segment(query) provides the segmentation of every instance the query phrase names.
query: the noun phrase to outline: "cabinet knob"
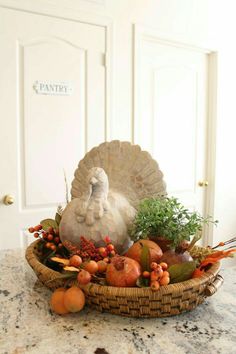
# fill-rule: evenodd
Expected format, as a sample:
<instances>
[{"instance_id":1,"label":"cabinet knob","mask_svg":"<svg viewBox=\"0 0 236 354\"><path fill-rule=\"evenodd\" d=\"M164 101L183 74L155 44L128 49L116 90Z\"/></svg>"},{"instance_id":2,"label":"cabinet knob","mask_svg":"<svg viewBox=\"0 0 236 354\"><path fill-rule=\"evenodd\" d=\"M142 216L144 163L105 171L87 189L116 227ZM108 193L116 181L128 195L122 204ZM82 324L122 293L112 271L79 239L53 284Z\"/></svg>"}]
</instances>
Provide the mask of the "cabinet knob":
<instances>
[{"instance_id":1,"label":"cabinet knob","mask_svg":"<svg viewBox=\"0 0 236 354\"><path fill-rule=\"evenodd\" d=\"M198 182L198 185L201 187L207 187L208 185L209 184L207 180L202 180Z\"/></svg>"},{"instance_id":2,"label":"cabinet knob","mask_svg":"<svg viewBox=\"0 0 236 354\"><path fill-rule=\"evenodd\" d=\"M3 203L6 205L10 205L14 203L14 197L11 195L6 195L3 199Z\"/></svg>"}]
</instances>

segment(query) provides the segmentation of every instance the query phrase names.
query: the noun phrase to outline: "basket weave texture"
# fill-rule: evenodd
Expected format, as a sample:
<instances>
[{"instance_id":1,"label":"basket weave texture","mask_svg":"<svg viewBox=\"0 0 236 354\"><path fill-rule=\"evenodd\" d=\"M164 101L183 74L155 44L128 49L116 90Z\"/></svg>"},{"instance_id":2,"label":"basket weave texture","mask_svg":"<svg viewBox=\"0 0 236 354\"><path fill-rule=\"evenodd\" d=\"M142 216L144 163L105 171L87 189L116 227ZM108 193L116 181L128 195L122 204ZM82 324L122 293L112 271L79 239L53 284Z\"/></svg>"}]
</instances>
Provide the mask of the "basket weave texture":
<instances>
[{"instance_id":1,"label":"basket weave texture","mask_svg":"<svg viewBox=\"0 0 236 354\"><path fill-rule=\"evenodd\" d=\"M109 286L104 286L92 283L85 286L81 287L85 293L86 297L86 303L90 306L102 312L105 311L113 314L131 317L165 317L179 314L185 311L191 310L203 302L207 295L206 288L214 282L220 269L220 263L215 263L202 277L193 279L179 283L162 286L157 292L153 291L149 288L121 288ZM26 251L26 259L36 274L39 280L47 287L51 289L55 289L65 285L65 280L58 278L62 274L47 267L41 263L39 259L37 246L38 240L29 245ZM76 281L71 281L68 285L73 285Z\"/></svg>"}]
</instances>

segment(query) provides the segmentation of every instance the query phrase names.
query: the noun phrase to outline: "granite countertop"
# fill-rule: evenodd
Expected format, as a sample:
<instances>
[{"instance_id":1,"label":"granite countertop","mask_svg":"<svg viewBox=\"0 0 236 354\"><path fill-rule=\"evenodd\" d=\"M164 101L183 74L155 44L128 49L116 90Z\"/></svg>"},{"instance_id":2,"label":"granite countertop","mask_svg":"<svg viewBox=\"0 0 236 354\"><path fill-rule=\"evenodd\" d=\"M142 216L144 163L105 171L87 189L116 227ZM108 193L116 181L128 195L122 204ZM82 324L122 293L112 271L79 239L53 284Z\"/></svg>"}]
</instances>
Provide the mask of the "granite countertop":
<instances>
[{"instance_id":1,"label":"granite countertop","mask_svg":"<svg viewBox=\"0 0 236 354\"><path fill-rule=\"evenodd\" d=\"M211 354L224 353L236 354L236 348L236 266L226 267L223 260L221 274L225 277L225 282L218 292L194 310L174 317L150 319L139 319L127 318L104 313L100 313L87 307L80 313L61 316L52 313L49 308L50 291L37 281L36 277L24 258L24 251L20 250L0 251L1 264L0 281L0 311L1 325L0 354L42 353L47 354L69 353L88 354L131 354L135 353L176 354L191 353L198 354L207 353Z\"/></svg>"}]
</instances>

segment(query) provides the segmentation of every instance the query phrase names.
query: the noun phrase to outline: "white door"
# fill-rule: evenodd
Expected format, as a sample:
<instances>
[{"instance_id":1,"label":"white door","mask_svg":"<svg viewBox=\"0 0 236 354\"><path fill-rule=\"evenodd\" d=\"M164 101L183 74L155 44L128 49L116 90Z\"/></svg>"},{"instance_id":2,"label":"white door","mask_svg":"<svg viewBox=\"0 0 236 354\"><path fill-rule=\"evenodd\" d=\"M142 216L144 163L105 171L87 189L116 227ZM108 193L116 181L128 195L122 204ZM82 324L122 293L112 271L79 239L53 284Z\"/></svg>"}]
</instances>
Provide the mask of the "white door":
<instances>
[{"instance_id":1,"label":"white door","mask_svg":"<svg viewBox=\"0 0 236 354\"><path fill-rule=\"evenodd\" d=\"M29 226L37 224L42 218L54 216L58 204L65 203L64 169L70 186L76 166L87 150L105 140L105 80L106 74L104 65L105 45L105 28L62 19L0 8L0 147L1 174L0 181L0 248L22 247L26 245L25 229ZM14 197L14 203L8 206L3 203L5 195Z\"/></svg>"},{"instance_id":2,"label":"white door","mask_svg":"<svg viewBox=\"0 0 236 354\"><path fill-rule=\"evenodd\" d=\"M202 215L206 215L206 194L209 187L204 186L207 179L206 165L207 127L208 97L208 54L175 44L158 42L154 39L143 36L137 45L136 80L134 135L135 141L151 153L158 162L163 173L167 186L168 195L177 197L185 206L192 210L198 210ZM198 185L203 180L203 187Z\"/></svg>"}]
</instances>

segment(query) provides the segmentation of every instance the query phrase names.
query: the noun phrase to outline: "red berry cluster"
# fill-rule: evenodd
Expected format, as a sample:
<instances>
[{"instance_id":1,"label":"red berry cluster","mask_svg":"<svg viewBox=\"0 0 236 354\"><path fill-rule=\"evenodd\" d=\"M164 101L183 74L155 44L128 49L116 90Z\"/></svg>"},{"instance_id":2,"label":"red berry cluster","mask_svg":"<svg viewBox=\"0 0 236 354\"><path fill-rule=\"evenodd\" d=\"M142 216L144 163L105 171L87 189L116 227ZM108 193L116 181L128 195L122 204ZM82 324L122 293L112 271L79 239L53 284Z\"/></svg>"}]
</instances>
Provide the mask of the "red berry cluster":
<instances>
[{"instance_id":1,"label":"red berry cluster","mask_svg":"<svg viewBox=\"0 0 236 354\"><path fill-rule=\"evenodd\" d=\"M69 251L71 256L76 255L80 256L83 260L91 259L95 259L96 258L98 254L96 250L96 248L92 241L88 240L82 236L80 238L80 247L74 245L69 241L68 240L64 241L64 245Z\"/></svg>"},{"instance_id":2,"label":"red berry cluster","mask_svg":"<svg viewBox=\"0 0 236 354\"><path fill-rule=\"evenodd\" d=\"M71 243L70 241L66 240L63 243L63 244L65 247L69 252L71 256L75 255L79 253L79 248Z\"/></svg>"},{"instance_id":3,"label":"red berry cluster","mask_svg":"<svg viewBox=\"0 0 236 354\"><path fill-rule=\"evenodd\" d=\"M81 236L80 239L80 250L76 253L81 256L82 259L91 259L97 261L101 259L97 250L93 242L89 240L88 241L85 237Z\"/></svg>"},{"instance_id":4,"label":"red berry cluster","mask_svg":"<svg viewBox=\"0 0 236 354\"><path fill-rule=\"evenodd\" d=\"M63 247L62 243L61 242L58 229L53 229L53 227L49 227L47 231L43 230L42 225L38 225L34 227L31 227L27 230L31 233L34 233L34 237L36 238L40 238L45 241L45 247L48 249L52 249L50 250L55 251Z\"/></svg>"},{"instance_id":5,"label":"red berry cluster","mask_svg":"<svg viewBox=\"0 0 236 354\"><path fill-rule=\"evenodd\" d=\"M115 255L116 253L114 245L111 242L110 238L107 235L104 239L104 243L105 243L104 247L102 247L96 248L93 242L89 240L88 241L85 237L81 236L80 250L80 254L78 253L83 259L92 259L98 262L100 260L104 260L109 263L109 259Z\"/></svg>"},{"instance_id":6,"label":"red berry cluster","mask_svg":"<svg viewBox=\"0 0 236 354\"><path fill-rule=\"evenodd\" d=\"M114 246L111 242L110 238L107 235L104 239L104 243L105 243L104 247L102 247L96 248L93 242L92 241L87 239L83 236L81 236L80 239L80 247L78 247L73 245L68 241L64 241L64 246L69 250L71 255L76 255L80 256L83 260L93 260L97 262L101 260L106 260L104 261L109 262L109 259L115 255L116 251Z\"/></svg>"}]
</instances>

